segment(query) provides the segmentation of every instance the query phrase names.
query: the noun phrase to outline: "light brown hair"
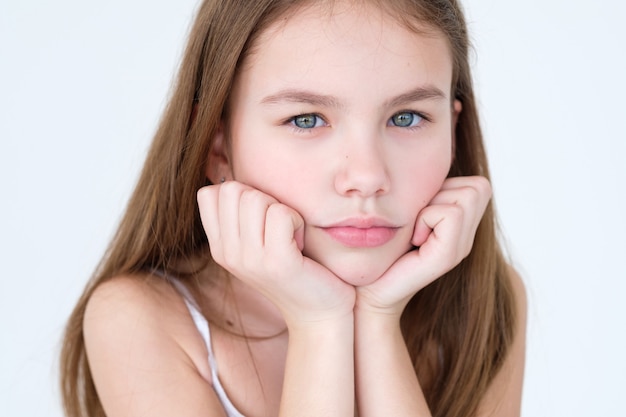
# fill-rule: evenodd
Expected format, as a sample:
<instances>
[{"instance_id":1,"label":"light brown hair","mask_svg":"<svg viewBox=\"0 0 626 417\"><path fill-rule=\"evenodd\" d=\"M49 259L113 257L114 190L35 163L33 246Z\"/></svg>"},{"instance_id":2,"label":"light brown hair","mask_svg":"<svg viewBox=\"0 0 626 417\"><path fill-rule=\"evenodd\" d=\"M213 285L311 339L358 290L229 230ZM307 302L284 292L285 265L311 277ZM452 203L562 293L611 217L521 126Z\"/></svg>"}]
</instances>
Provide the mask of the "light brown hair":
<instances>
[{"instance_id":1,"label":"light brown hair","mask_svg":"<svg viewBox=\"0 0 626 417\"><path fill-rule=\"evenodd\" d=\"M105 416L89 370L83 335L83 319L87 303L96 286L116 276L160 270L175 276L181 275L175 266L185 259L206 259L206 266L213 265L196 203L196 190L207 184L206 165L216 132L224 118L233 80L242 61L249 53L260 33L279 18L312 0L205 0L198 11L171 98L159 126L140 177L114 238L68 321L61 356L61 382L65 413L70 417ZM478 229L472 251L457 267L416 294L405 310L400 324L417 374L433 416L459 417L472 415L509 351L516 321L513 293L505 262L498 240L495 213L490 203ZM443 34L448 42L453 60L452 94L463 106L455 131L456 143L450 176L481 175L490 178L475 101L468 59L469 41L462 10L456 0L366 0L374 3L413 30L431 28Z\"/></svg>"}]
</instances>

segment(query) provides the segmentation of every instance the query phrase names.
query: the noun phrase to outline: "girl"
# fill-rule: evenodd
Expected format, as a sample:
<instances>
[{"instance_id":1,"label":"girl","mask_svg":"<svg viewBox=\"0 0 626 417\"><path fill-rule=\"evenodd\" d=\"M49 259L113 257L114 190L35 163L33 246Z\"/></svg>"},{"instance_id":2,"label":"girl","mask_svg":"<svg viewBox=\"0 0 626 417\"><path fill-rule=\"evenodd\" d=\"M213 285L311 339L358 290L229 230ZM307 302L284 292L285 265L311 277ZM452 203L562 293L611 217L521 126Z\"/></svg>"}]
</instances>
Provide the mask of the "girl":
<instances>
[{"instance_id":1,"label":"girl","mask_svg":"<svg viewBox=\"0 0 626 417\"><path fill-rule=\"evenodd\" d=\"M108 252L69 320L62 355L62 382L66 411L69 416L276 416L519 416L524 356L525 302L522 283L504 260L498 244L487 169L468 64L468 39L461 11L455 0L346 0L324 1L268 0L206 0L198 12L175 89L124 217Z\"/></svg>"}]
</instances>

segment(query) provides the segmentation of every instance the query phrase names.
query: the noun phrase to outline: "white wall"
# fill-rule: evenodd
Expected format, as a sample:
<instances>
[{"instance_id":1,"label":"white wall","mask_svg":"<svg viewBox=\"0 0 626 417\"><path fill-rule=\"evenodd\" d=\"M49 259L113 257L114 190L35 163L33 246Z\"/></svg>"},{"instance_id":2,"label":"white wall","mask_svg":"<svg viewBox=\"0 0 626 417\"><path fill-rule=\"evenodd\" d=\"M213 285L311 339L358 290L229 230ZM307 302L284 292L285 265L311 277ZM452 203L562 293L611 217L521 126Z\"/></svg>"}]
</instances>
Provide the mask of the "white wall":
<instances>
[{"instance_id":1,"label":"white wall","mask_svg":"<svg viewBox=\"0 0 626 417\"><path fill-rule=\"evenodd\" d=\"M526 417L543 416L625 416L623 397L626 387L626 270L626 219L626 54L625 3L617 0L584 1L548 0L507 1L489 0L472 0L466 3L477 44L477 76L498 204L504 229L510 241L513 255L527 283L530 299L530 322L524 412Z\"/></svg>"},{"instance_id":2,"label":"white wall","mask_svg":"<svg viewBox=\"0 0 626 417\"><path fill-rule=\"evenodd\" d=\"M625 416L619 399L626 386L626 324L626 267L621 259L626 253L626 103L626 55L624 51L626 7L620 0L590 2L557 0L513 2L493 0L465 0L476 49L474 65L501 220L516 264L527 282L530 300L528 358L523 415L527 417ZM93 3L65 0L55 2L6 0L0 3L0 327L0 416L60 415L56 368L61 328L86 279L100 257L125 204L162 109L197 1L121 0Z\"/></svg>"}]
</instances>

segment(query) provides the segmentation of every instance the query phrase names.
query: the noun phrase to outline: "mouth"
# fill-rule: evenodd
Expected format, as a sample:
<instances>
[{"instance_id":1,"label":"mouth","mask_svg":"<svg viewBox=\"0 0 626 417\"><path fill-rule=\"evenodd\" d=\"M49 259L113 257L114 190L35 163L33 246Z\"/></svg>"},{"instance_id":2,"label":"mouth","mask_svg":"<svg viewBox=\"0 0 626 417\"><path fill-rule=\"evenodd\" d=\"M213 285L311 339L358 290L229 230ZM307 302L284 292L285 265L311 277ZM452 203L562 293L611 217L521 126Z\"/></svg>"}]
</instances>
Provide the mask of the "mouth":
<instances>
[{"instance_id":1,"label":"mouth","mask_svg":"<svg viewBox=\"0 0 626 417\"><path fill-rule=\"evenodd\" d=\"M345 246L353 248L371 248L381 246L390 241L395 235L399 228L383 220L377 219L359 219L349 219L330 226L322 228L331 238Z\"/></svg>"}]
</instances>

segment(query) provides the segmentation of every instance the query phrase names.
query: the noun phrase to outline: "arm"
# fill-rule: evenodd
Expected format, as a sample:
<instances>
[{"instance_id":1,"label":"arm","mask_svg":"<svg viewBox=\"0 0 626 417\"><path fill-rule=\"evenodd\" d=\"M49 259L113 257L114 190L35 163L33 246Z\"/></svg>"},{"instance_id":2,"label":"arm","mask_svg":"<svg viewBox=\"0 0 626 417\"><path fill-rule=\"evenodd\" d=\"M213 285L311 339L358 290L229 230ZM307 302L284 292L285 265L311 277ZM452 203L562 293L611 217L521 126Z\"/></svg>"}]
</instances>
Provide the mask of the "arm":
<instances>
[{"instance_id":1,"label":"arm","mask_svg":"<svg viewBox=\"0 0 626 417\"><path fill-rule=\"evenodd\" d=\"M357 401L360 417L390 415L399 417L404 416L426 417L431 415L415 373L400 329L399 316L387 314L381 314L356 306L355 313L355 350Z\"/></svg>"},{"instance_id":2,"label":"arm","mask_svg":"<svg viewBox=\"0 0 626 417\"><path fill-rule=\"evenodd\" d=\"M265 194L235 181L230 181L220 185L205 187L197 193L203 225L208 238L213 258L233 275L261 293L279 309L288 327L289 337L285 372L280 408L280 416L353 416L354 410L353 310L355 299L355 290L319 264L302 255L303 220L298 213Z\"/></svg>"},{"instance_id":3,"label":"arm","mask_svg":"<svg viewBox=\"0 0 626 417\"><path fill-rule=\"evenodd\" d=\"M357 377L357 392L360 415L431 416L428 409L410 359L400 330L398 317L383 315L361 310L357 307L355 314L355 342ZM525 358L525 342L527 307L526 293L522 280L514 270L510 268L517 309L517 325L512 346L502 367L490 385L479 406L476 417L520 417ZM379 387L385 387L384 392Z\"/></svg>"},{"instance_id":4,"label":"arm","mask_svg":"<svg viewBox=\"0 0 626 417\"><path fill-rule=\"evenodd\" d=\"M296 416L300 417L335 416L353 417L354 411L353 319L351 314L343 318L329 322L309 323L289 329L289 342L280 412L279 416Z\"/></svg>"},{"instance_id":5,"label":"arm","mask_svg":"<svg viewBox=\"0 0 626 417\"><path fill-rule=\"evenodd\" d=\"M423 396L421 388L413 369L400 329L399 320L405 306L414 294L455 266L470 253L476 231L491 195L491 189L487 179L480 177L459 177L447 179L439 192L427 206L418 214L412 244L418 248L409 252L396 261L382 277L372 284L357 289L355 343L357 400L360 417L386 415L390 409L394 416L419 417L431 415Z\"/></svg>"},{"instance_id":6,"label":"arm","mask_svg":"<svg viewBox=\"0 0 626 417\"><path fill-rule=\"evenodd\" d=\"M83 327L90 370L106 415L119 417L147 415L154 416L225 417L225 412L211 385L205 345L198 333L181 298L170 285L159 279L148 281L143 277L118 277L99 286L88 303ZM305 416L305 410L312 416L352 416L354 403L353 370L353 319L351 313L342 319L290 327L289 344L280 416Z\"/></svg>"}]
</instances>

